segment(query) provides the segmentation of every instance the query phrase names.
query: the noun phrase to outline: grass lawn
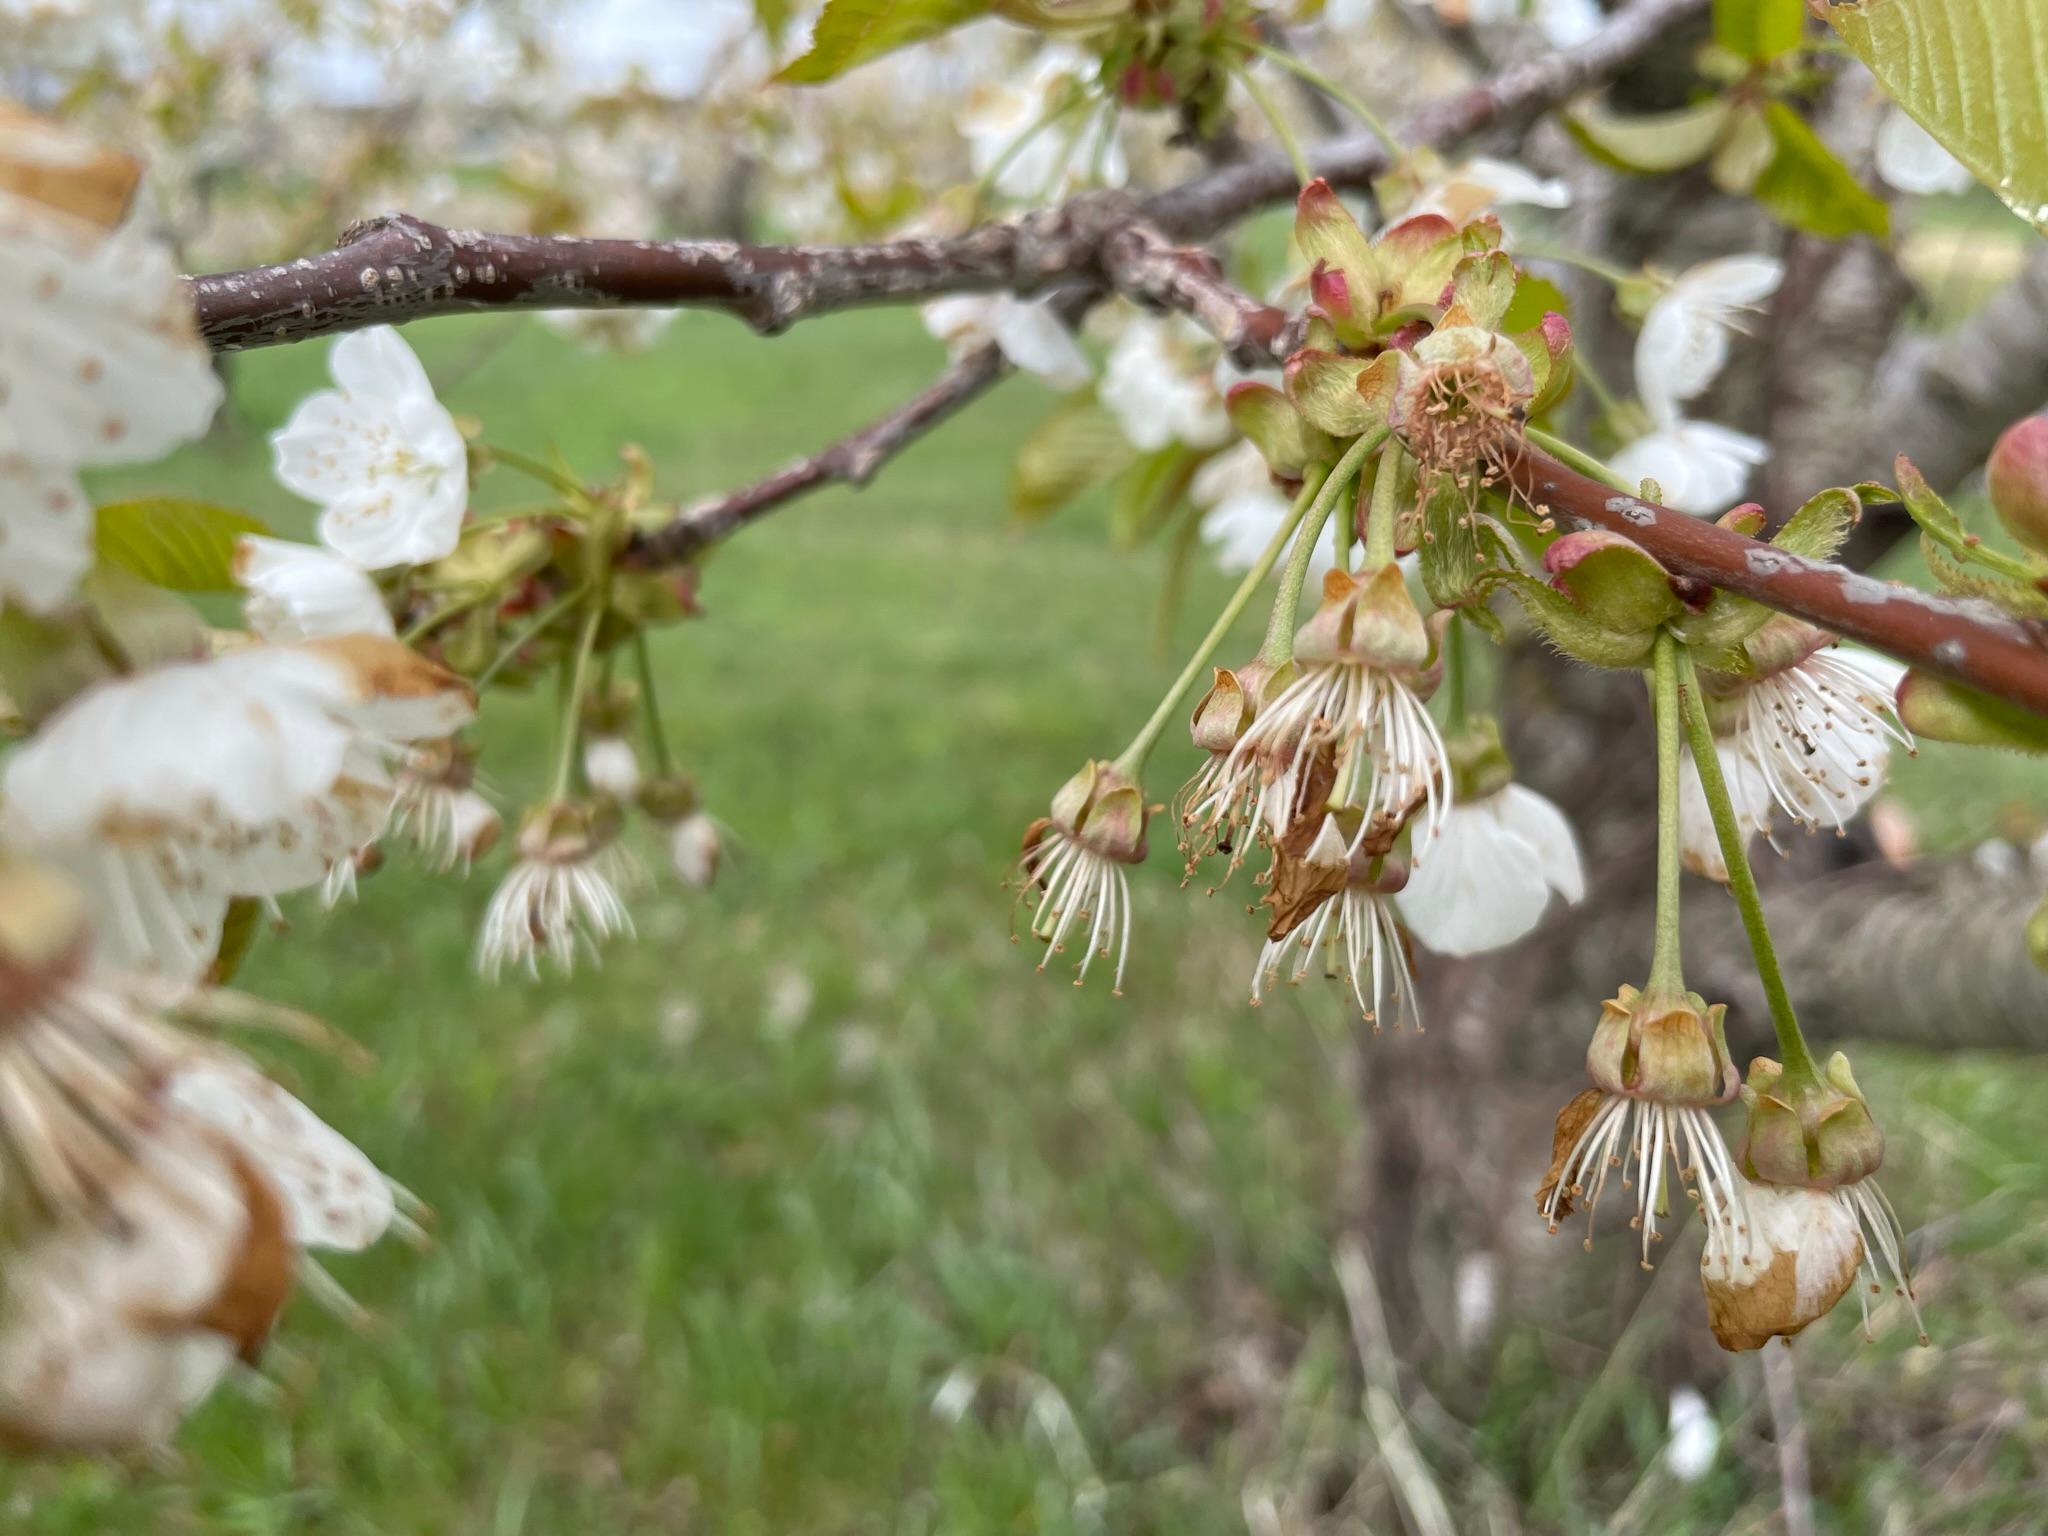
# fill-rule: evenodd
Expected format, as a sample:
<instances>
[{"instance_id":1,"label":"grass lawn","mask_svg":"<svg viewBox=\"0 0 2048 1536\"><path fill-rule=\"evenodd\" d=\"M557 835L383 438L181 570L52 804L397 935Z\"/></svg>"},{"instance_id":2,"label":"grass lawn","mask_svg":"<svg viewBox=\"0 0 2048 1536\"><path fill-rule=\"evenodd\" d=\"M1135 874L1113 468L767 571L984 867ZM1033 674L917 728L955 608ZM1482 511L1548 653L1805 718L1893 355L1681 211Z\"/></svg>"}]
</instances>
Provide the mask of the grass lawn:
<instances>
[{"instance_id":1,"label":"grass lawn","mask_svg":"<svg viewBox=\"0 0 2048 1536\"><path fill-rule=\"evenodd\" d=\"M739 846L715 892L644 896L640 940L572 979L487 988L468 960L495 863L466 884L429 880L395 858L342 913L294 903L295 933L263 941L241 984L329 1017L377 1053L366 1072L285 1047L264 1056L437 1213L431 1248L384 1247L333 1271L375 1318L362 1332L299 1300L253 1393L223 1392L193 1421L169 1466L58 1465L0 1471L0 1529L39 1533L752 1533L1241 1532L1265 1488L1279 1501L1321 1457L1370 1454L1345 1378L1330 1251L1353 1120L1335 1006L1237 1006L1256 943L1239 894L1189 900L1160 856L1139 883L1130 996L1072 987L1008 940L1003 878L1018 832L1088 754L1114 755L1177 663L1153 645L1157 554L1106 552L1096 519L1018 531L1002 507L1008 451L1045 403L1033 385L1012 382L911 452L865 494L815 497L735 540L705 571L705 620L662 637L664 706L704 791ZM643 443L677 498L736 484L872 415L925 380L939 353L905 316L856 314L762 344L720 319L688 318L645 356L587 356L530 323L446 393L505 444L559 449L596 476L622 439ZM2031 1426L1959 1470L1950 1530L2019 1529L2041 1444L2048 1174L2030 1114L2037 1069L1882 1060L1867 1086L1941 1134L1899 1193L1963 1213L1954 1246L1975 1256L1946 1290L1936 1352L1858 1347L1844 1319L1800 1357L1844 1401L1942 1420L1962 1348L1985 1356L1968 1377ZM306 518L268 478L264 435L321 376L320 347L238 359L232 421L213 443L121 484L237 500L294 532ZM1511 1340L1483 1440L1510 1462L1577 1401L1601 1362L1561 1384ZM1647 1530L1715 1530L1770 1503L1770 1466L1731 1454L1703 1484L1661 1500ZM1843 1416L1822 1498L1849 1530L1878 1530L1894 1453ZM510 801L542 777L548 712L513 700L485 718L485 773ZM1270 1380L1259 1431L1209 1435L1203 1386L1224 1354L1277 1338L1285 1355L1230 1376ZM1609 1461L1648 1462L1662 1433L1662 1400L1621 1375ZM503 321L423 327L413 338L439 372L473 363ZM1174 648L1191 645L1225 587L1199 575ZM1163 800L1192 761L1176 743L1147 787ZM1717 1404L1732 1419L1755 1392L1739 1374ZM1942 832L1961 840L1989 822L1981 803Z\"/></svg>"}]
</instances>

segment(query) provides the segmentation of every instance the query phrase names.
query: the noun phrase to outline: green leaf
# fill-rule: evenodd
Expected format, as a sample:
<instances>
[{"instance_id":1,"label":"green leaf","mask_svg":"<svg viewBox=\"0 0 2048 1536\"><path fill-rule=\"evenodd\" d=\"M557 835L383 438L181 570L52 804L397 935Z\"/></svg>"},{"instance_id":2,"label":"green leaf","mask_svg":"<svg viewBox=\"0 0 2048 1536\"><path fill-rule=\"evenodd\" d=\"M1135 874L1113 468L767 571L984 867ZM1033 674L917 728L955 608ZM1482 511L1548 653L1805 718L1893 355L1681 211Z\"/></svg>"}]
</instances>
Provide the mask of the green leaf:
<instances>
[{"instance_id":1,"label":"green leaf","mask_svg":"<svg viewBox=\"0 0 2048 1536\"><path fill-rule=\"evenodd\" d=\"M0 715L13 715L26 725L35 726L76 693L114 674L112 661L94 642L87 625L79 620L41 618L12 607L0 608L0 696Z\"/></svg>"},{"instance_id":2,"label":"green leaf","mask_svg":"<svg viewBox=\"0 0 2048 1536\"><path fill-rule=\"evenodd\" d=\"M1764 105L1764 122L1775 148L1771 160L1754 183L1753 194L1765 209L1787 225L1826 238L1839 238L1860 233L1883 239L1889 232L1889 213L1885 203L1863 186L1790 105L1773 100Z\"/></svg>"},{"instance_id":3,"label":"green leaf","mask_svg":"<svg viewBox=\"0 0 2048 1536\"><path fill-rule=\"evenodd\" d=\"M1117 476L1111 491L1110 529L1115 542L1126 547L1144 543L1160 530L1206 456L1175 443L1139 459Z\"/></svg>"},{"instance_id":4,"label":"green leaf","mask_svg":"<svg viewBox=\"0 0 2048 1536\"><path fill-rule=\"evenodd\" d=\"M243 535L267 533L266 525L244 512L204 501L169 497L150 497L108 504L97 508L95 544L100 560L161 588L186 592L234 591L233 558L237 542Z\"/></svg>"},{"instance_id":5,"label":"green leaf","mask_svg":"<svg viewBox=\"0 0 2048 1536\"><path fill-rule=\"evenodd\" d=\"M1471 505L1470 494L1451 474L1437 476L1424 505L1418 564L1423 585L1433 604L1441 608L1465 604L1485 564L1477 532L1478 520Z\"/></svg>"},{"instance_id":6,"label":"green leaf","mask_svg":"<svg viewBox=\"0 0 2048 1536\"><path fill-rule=\"evenodd\" d=\"M1744 58L1757 63L1768 63L1801 47L1806 13L1805 0L1714 0L1713 10L1715 39L1721 46Z\"/></svg>"},{"instance_id":7,"label":"green leaf","mask_svg":"<svg viewBox=\"0 0 2048 1536\"><path fill-rule=\"evenodd\" d=\"M794 0L754 0L753 8L756 21L768 38L771 44L779 44L790 17Z\"/></svg>"},{"instance_id":8,"label":"green leaf","mask_svg":"<svg viewBox=\"0 0 2048 1536\"><path fill-rule=\"evenodd\" d=\"M1817 560L1832 560L1860 519L1861 503L1855 491L1845 488L1832 488L1819 493L1797 510L1770 541L1774 547Z\"/></svg>"},{"instance_id":9,"label":"green leaf","mask_svg":"<svg viewBox=\"0 0 2048 1536\"><path fill-rule=\"evenodd\" d=\"M1567 297L1558 285L1546 278L1525 272L1521 274L1514 290L1513 297L1496 329L1504 333L1516 333L1539 326L1546 313L1569 314Z\"/></svg>"},{"instance_id":10,"label":"green leaf","mask_svg":"<svg viewBox=\"0 0 2048 1536\"><path fill-rule=\"evenodd\" d=\"M2022 217L2039 227L2048 225L2048 90L2044 90L2043 60L2048 58L2048 0L1837 0L1826 7L1824 17L1904 109Z\"/></svg>"},{"instance_id":11,"label":"green leaf","mask_svg":"<svg viewBox=\"0 0 2048 1536\"><path fill-rule=\"evenodd\" d=\"M1019 447L1011 470L1010 503L1014 516L1034 523L1051 516L1131 462L1132 450L1113 419L1096 401L1084 395L1057 405Z\"/></svg>"},{"instance_id":12,"label":"green leaf","mask_svg":"<svg viewBox=\"0 0 2048 1536\"><path fill-rule=\"evenodd\" d=\"M1943 590L1950 594L1981 599L2016 617L2048 620L2048 593L2032 583L1971 569L1949 555L1933 537L1923 533L1920 544L1923 559Z\"/></svg>"},{"instance_id":13,"label":"green leaf","mask_svg":"<svg viewBox=\"0 0 2048 1536\"><path fill-rule=\"evenodd\" d=\"M92 609L100 634L113 645L128 668L139 669L205 656L209 647L209 629L200 615L186 600L117 566L103 564L88 571L82 590Z\"/></svg>"},{"instance_id":14,"label":"green leaf","mask_svg":"<svg viewBox=\"0 0 2048 1536\"><path fill-rule=\"evenodd\" d=\"M788 83L816 85L895 49L934 37L988 12L993 0L829 0L816 25L810 49L782 70L777 78Z\"/></svg>"},{"instance_id":15,"label":"green leaf","mask_svg":"<svg viewBox=\"0 0 2048 1536\"><path fill-rule=\"evenodd\" d=\"M1593 158L1619 169L1644 174L1665 173L1698 163L1714 151L1728 125L1733 109L1727 99L1712 97L1690 106L1656 114L1626 116L1613 113L1595 101L1584 102L1562 116L1565 126Z\"/></svg>"}]
</instances>

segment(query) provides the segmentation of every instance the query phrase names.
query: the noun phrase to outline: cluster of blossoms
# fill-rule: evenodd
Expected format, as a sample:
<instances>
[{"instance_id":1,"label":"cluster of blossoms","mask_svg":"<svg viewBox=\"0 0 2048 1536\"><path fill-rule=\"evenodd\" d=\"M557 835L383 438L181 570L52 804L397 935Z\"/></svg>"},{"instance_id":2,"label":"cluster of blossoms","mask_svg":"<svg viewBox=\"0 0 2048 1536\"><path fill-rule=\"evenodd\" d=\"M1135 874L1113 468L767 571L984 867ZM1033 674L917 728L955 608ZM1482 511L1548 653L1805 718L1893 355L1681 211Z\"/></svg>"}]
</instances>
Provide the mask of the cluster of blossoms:
<instances>
[{"instance_id":1,"label":"cluster of blossoms","mask_svg":"<svg viewBox=\"0 0 2048 1536\"><path fill-rule=\"evenodd\" d=\"M633 812L660 827L679 879L709 884L721 838L668 751L651 687L613 674L619 656L646 662L646 631L689 614L688 581L615 568L648 505L648 468L632 452L619 485L588 488L557 466L473 443L438 399L421 363L393 330L359 330L332 347L333 387L306 399L272 441L278 482L319 507L313 544L270 538L247 516L195 503L156 509L180 527L139 558L86 497L80 471L155 457L205 431L222 394L169 252L129 214L139 167L39 119L0 108L0 272L12 297L0 319L1 712L22 734L0 761L0 1312L0 1428L12 1444L114 1450L160 1443L233 1367L255 1362L295 1282L350 1307L309 1253L360 1250L400 1225L404 1196L355 1149L211 1027L238 1019L311 1030L299 1017L223 990L265 913L298 891L341 900L397 838L436 870L466 869L500 840L500 814L478 788L477 749L463 738L482 689L559 676L563 703L555 779L517 832L515 863L489 904L477 950L482 968L536 971L629 928L622 829ZM516 464L548 490L544 509L482 518L470 511L473 475L496 464ZM244 593L245 629L214 629L177 594L233 582Z\"/></svg>"},{"instance_id":2,"label":"cluster of blossoms","mask_svg":"<svg viewBox=\"0 0 2048 1536\"><path fill-rule=\"evenodd\" d=\"M1477 708L1468 635L1505 636L1490 599L1507 592L1531 627L1580 660L1646 675L1656 702L1660 801L1657 954L1646 986L1624 986L1604 1007L1586 1056L1591 1086L1564 1108L1536 1205L1551 1231L1578 1207L1594 1211L1614 1176L1630 1191L1642 1263L1688 1216L1678 1186L1706 1232L1701 1276L1715 1336L1735 1350L1798 1332L1844 1296L1859 1270L1913 1302L1902 1230L1874 1181L1884 1141L1841 1056L1817 1066L1777 985L1781 1056L1738 1072L1724 1041L1723 1009L1684 987L1677 942L1680 870L1687 865L1753 901L1746 845L1780 818L1838 829L1877 793L1892 750L1912 747L1892 700L1903 669L1742 600L1685 589L1631 540L1598 530L1569 532L1519 491L1513 471L1572 378L1571 337L1562 317L1517 303L1525 281L1483 199L1456 216L1427 206L1368 236L1324 184L1301 194L1294 241L1307 265L1305 338L1275 382L1242 378L1207 397L1256 460L1275 510L1242 546L1245 580L1160 708L1123 754L1086 765L1027 834L1018 880L1029 931L1052 954L1075 952L1077 983L1099 959L1121 989L1131 948L1130 870L1148 854L1143 768L1169 714L1272 569L1283 568L1263 648L1243 666L1217 669L1191 720L1203 765L1172 801L1188 881L1214 860L1213 890L1257 852L1268 927L1249 982L1251 1002L1320 973L1371 1025L1419 1023L1420 955L1473 956L1528 936L1555 901L1581 899L1586 875L1565 813L1514 779L1497 724ZM1732 257L1666 284L1644 318L1646 396L1669 431L1657 463L1682 470L1694 511L1740 487L1665 450L1700 427L1675 414L1722 367L1736 317L1777 283L1776 263ZM1214 445L1200 370L1152 368L1145 431ZM1858 500L1846 490L1815 498L1775 538L1789 552L1830 555L1856 517ZM1165 338L1159 326L1114 353L1101 395L1114 411L1132 391L1130 357ZM1748 1125L1732 1149L1715 1115L1741 1097ZM1614 489L1654 494L1656 480L1610 469ZM1322 597L1304 621L1299 599L1318 568ZM1758 533L1748 506L1722 521Z\"/></svg>"}]
</instances>

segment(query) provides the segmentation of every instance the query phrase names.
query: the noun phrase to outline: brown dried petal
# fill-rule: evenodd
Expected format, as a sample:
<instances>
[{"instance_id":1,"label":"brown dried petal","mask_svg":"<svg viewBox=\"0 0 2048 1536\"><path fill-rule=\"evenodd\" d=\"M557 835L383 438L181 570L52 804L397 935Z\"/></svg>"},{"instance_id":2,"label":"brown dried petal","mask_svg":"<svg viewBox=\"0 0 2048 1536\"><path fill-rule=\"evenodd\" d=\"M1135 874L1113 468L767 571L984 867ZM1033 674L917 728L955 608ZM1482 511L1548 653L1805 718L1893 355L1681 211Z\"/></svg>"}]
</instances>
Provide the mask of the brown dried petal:
<instances>
[{"instance_id":1,"label":"brown dried petal","mask_svg":"<svg viewBox=\"0 0 2048 1536\"><path fill-rule=\"evenodd\" d=\"M1552 1158L1547 1172L1535 1192L1535 1201L1539 1212L1551 1213L1550 1198L1562 1180L1563 1170L1578 1140L1601 1106L1605 1096L1598 1089L1587 1089L1579 1093L1560 1110L1554 1126ZM1567 1190L1560 1194L1553 1214L1557 1219L1569 1215L1573 1208L1571 1193Z\"/></svg>"}]
</instances>

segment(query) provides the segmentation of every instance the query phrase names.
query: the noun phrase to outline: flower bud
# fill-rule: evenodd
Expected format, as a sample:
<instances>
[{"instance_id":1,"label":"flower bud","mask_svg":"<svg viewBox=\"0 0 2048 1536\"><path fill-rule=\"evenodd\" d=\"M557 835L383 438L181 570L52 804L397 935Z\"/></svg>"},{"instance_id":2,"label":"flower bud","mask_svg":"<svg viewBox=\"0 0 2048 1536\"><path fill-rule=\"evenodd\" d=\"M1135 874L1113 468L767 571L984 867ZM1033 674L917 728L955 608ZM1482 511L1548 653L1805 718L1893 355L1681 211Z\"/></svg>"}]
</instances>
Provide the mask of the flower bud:
<instances>
[{"instance_id":1,"label":"flower bud","mask_svg":"<svg viewBox=\"0 0 2048 1536\"><path fill-rule=\"evenodd\" d=\"M2015 539L2033 551L2048 553L2048 414L2026 417L2006 429L1996 443L1987 466L1988 494L2002 523Z\"/></svg>"},{"instance_id":2,"label":"flower bud","mask_svg":"<svg viewBox=\"0 0 2048 1536\"><path fill-rule=\"evenodd\" d=\"M1725 1005L1707 1006L1697 994L1644 993L1624 984L1615 998L1606 1001L1587 1054L1588 1075L1603 1091L1672 1105L1702 1108L1729 1102L1737 1094L1738 1076L1727 1050L1723 1028Z\"/></svg>"},{"instance_id":3,"label":"flower bud","mask_svg":"<svg viewBox=\"0 0 2048 1536\"><path fill-rule=\"evenodd\" d=\"M1872 1176L1883 1162L1884 1138L1854 1080L1846 1056L1838 1051L1829 1059L1821 1080L1790 1077L1779 1063L1764 1057L1752 1061L1741 1095L1749 1115L1736 1159L1749 1177L1773 1184L1830 1191Z\"/></svg>"},{"instance_id":4,"label":"flower bud","mask_svg":"<svg viewBox=\"0 0 2048 1536\"><path fill-rule=\"evenodd\" d=\"M1865 1252L1855 1217L1838 1201L1819 1190L1763 1184L1749 1186L1742 1200L1748 1228L1741 1242L1710 1246L1700 1268L1710 1325L1723 1349L1738 1351L1759 1349L1775 1337L1792 1337L1832 1309L1854 1282Z\"/></svg>"},{"instance_id":5,"label":"flower bud","mask_svg":"<svg viewBox=\"0 0 2048 1536\"><path fill-rule=\"evenodd\" d=\"M1680 615L1683 604L1672 588L1670 574L1646 551L1623 536L1603 530L1594 529L1565 534L1544 551L1544 566L1551 575L1551 586L1570 595L1574 603L1605 629L1628 635L1645 634Z\"/></svg>"}]
</instances>

